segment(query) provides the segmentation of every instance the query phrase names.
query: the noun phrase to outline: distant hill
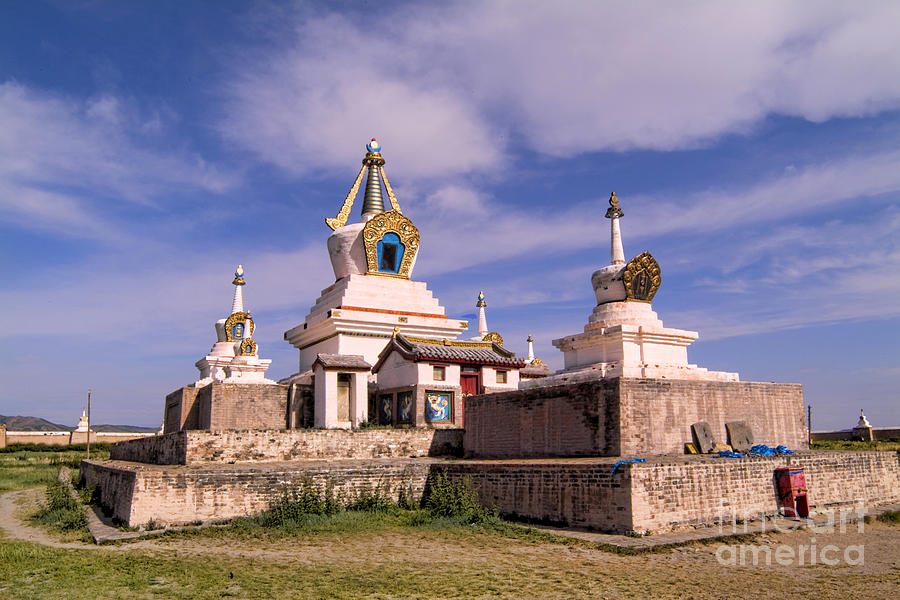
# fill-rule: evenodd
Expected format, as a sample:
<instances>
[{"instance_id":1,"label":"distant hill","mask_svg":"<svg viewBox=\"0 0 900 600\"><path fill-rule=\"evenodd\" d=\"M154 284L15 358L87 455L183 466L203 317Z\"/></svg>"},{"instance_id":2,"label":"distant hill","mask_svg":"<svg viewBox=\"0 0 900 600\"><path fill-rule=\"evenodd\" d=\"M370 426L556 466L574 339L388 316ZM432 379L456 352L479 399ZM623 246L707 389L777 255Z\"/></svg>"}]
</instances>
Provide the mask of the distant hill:
<instances>
[{"instance_id":1,"label":"distant hill","mask_svg":"<svg viewBox=\"0 0 900 600\"><path fill-rule=\"evenodd\" d=\"M0 415L0 425L5 424L8 431L73 431L75 427L56 424L41 418L25 416L6 416ZM97 432L108 432L149 433L158 431L158 428L133 426L127 425L115 425L102 424L91 426L91 430Z\"/></svg>"},{"instance_id":2,"label":"distant hill","mask_svg":"<svg viewBox=\"0 0 900 600\"><path fill-rule=\"evenodd\" d=\"M8 430L15 431L71 431L75 429L74 427L61 425L53 423L41 418L26 416L6 416L0 415L0 425L5 424Z\"/></svg>"},{"instance_id":3,"label":"distant hill","mask_svg":"<svg viewBox=\"0 0 900 600\"><path fill-rule=\"evenodd\" d=\"M90 430L97 432L116 432L139 433L153 433L159 431L159 427L145 427L125 425L114 425L103 424L99 425L92 425Z\"/></svg>"}]
</instances>

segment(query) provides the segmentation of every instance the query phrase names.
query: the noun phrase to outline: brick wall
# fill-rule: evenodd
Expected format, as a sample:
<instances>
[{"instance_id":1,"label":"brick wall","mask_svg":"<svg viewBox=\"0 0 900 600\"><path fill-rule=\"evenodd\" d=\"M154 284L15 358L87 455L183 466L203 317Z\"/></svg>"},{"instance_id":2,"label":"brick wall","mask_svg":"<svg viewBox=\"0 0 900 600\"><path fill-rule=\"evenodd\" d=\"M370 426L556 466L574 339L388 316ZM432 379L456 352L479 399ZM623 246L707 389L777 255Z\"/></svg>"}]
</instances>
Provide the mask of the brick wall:
<instances>
[{"instance_id":1,"label":"brick wall","mask_svg":"<svg viewBox=\"0 0 900 600\"><path fill-rule=\"evenodd\" d=\"M163 525L220 520L253 514L264 510L287 489L300 487L306 479L323 489L329 482L334 484L335 493L351 497L361 492L381 488L395 500L403 489L415 499L421 499L432 459L399 461L382 460L333 463L321 461L298 464L275 463L260 465L211 465L204 467L155 466L113 461L83 461L81 467L82 477L89 488L99 484L101 502L112 511L112 516L132 526L142 526L151 520Z\"/></svg>"},{"instance_id":2,"label":"brick wall","mask_svg":"<svg viewBox=\"0 0 900 600\"><path fill-rule=\"evenodd\" d=\"M198 429L214 431L222 431L232 429L283 429L287 427L287 416L288 386L276 384L263 385L255 384L234 384L214 382L200 389L197 394L196 402L198 409Z\"/></svg>"},{"instance_id":3,"label":"brick wall","mask_svg":"<svg viewBox=\"0 0 900 600\"><path fill-rule=\"evenodd\" d=\"M100 462L83 460L80 467L80 473L81 481L90 488L98 488L100 493L100 501L101 505L108 508L113 516L127 523L132 507L132 502L136 493L141 494L136 485L137 479L137 472L133 469L116 467L112 461ZM98 468L102 463L103 468Z\"/></svg>"},{"instance_id":4,"label":"brick wall","mask_svg":"<svg viewBox=\"0 0 900 600\"><path fill-rule=\"evenodd\" d=\"M805 414L801 385L789 384L616 378L604 379L466 398L466 425L465 448L466 456L489 458L590 456L640 456L684 453L684 443L691 441L691 424L707 420L717 441L727 441L725 422L746 421L753 431L756 443L783 444L795 449L807 449Z\"/></svg>"},{"instance_id":5,"label":"brick wall","mask_svg":"<svg viewBox=\"0 0 900 600\"><path fill-rule=\"evenodd\" d=\"M469 397L465 401L465 452L467 456L491 458L514 458L580 456L613 456L619 454L618 388L616 379L598 380L558 386Z\"/></svg>"},{"instance_id":6,"label":"brick wall","mask_svg":"<svg viewBox=\"0 0 900 600\"><path fill-rule=\"evenodd\" d=\"M761 513L772 514L778 510L776 491L773 478L776 467L790 466L804 468L810 510L858 502L870 504L900 501L900 466L896 452L814 452L778 457L756 457L738 460L693 457L670 462L623 465L622 479L629 482L632 492L633 529L640 531L662 531L693 526L714 524L718 517L748 519Z\"/></svg>"},{"instance_id":7,"label":"brick wall","mask_svg":"<svg viewBox=\"0 0 900 600\"><path fill-rule=\"evenodd\" d=\"M69 445L71 441L71 432L25 432L7 431L5 436L6 444L22 443L27 444L62 445ZM92 440L96 441L93 435Z\"/></svg>"},{"instance_id":8,"label":"brick wall","mask_svg":"<svg viewBox=\"0 0 900 600\"><path fill-rule=\"evenodd\" d=\"M506 461L486 462L464 461L435 464L432 469L443 471L453 481L469 480L484 505L496 507L503 515L520 519L623 533L631 530L630 489L619 475L611 475L612 460L602 461L594 460L562 459L542 461Z\"/></svg>"},{"instance_id":9,"label":"brick wall","mask_svg":"<svg viewBox=\"0 0 900 600\"><path fill-rule=\"evenodd\" d=\"M196 401L199 389L192 386L185 386L167 395L165 400L164 421L164 433L170 433L186 429L197 429L199 425L198 405Z\"/></svg>"},{"instance_id":10,"label":"brick wall","mask_svg":"<svg viewBox=\"0 0 900 600\"><path fill-rule=\"evenodd\" d=\"M744 421L751 427L755 442L775 446L782 444L795 450L808 448L805 412L801 386L797 384L673 380L663 379L636 379L620 378L621 456L641 456L647 454L684 454L684 443L692 441L690 424L700 421L708 422L716 442L727 442L725 422Z\"/></svg>"},{"instance_id":11,"label":"brick wall","mask_svg":"<svg viewBox=\"0 0 900 600\"><path fill-rule=\"evenodd\" d=\"M113 509L116 517L139 526L152 519L165 524L229 518L261 511L287 487L296 486L308 478L323 486L328 480L346 494L381 486L393 496L402 488L411 488L413 498L420 498L429 472L439 470L455 481L469 480L484 504L497 507L503 514L526 519L590 528L615 533L662 532L694 526L714 526L718 519L745 518L774 513L778 508L773 478L777 466L802 467L805 471L810 507L813 511L854 504L882 504L900 501L900 463L896 452L807 452L789 456L722 459L707 457L665 457L645 463L626 463L612 475L613 459L556 459L505 461L449 461L437 459L393 459L226 464L221 461L194 466L159 466L116 461L82 461L82 474L89 486L100 484L102 502Z\"/></svg>"},{"instance_id":12,"label":"brick wall","mask_svg":"<svg viewBox=\"0 0 900 600\"><path fill-rule=\"evenodd\" d=\"M333 459L351 459L461 455L463 431L458 429L371 429L354 431L322 430L261 431L249 430L215 432L189 431L115 445L111 447L111 459L158 464L197 464L214 461L218 462L275 461L328 458Z\"/></svg>"},{"instance_id":13,"label":"brick wall","mask_svg":"<svg viewBox=\"0 0 900 600\"><path fill-rule=\"evenodd\" d=\"M110 448L110 458L116 460L151 463L156 464L185 464L187 441L188 435L193 433L176 431L172 433L114 444Z\"/></svg>"}]
</instances>

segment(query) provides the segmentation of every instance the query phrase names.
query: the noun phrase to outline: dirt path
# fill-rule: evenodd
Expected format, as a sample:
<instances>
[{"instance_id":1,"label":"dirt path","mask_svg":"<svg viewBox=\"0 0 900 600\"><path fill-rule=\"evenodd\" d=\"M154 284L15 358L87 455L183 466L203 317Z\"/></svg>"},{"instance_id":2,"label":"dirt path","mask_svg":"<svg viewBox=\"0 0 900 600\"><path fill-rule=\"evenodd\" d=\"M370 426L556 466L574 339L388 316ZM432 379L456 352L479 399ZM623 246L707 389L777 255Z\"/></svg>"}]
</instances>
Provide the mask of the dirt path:
<instances>
[{"instance_id":1,"label":"dirt path","mask_svg":"<svg viewBox=\"0 0 900 600\"><path fill-rule=\"evenodd\" d=\"M80 542L63 542L53 538L42 529L31 525L21 518L19 514L35 506L42 498L45 487L38 487L10 492L0 495L0 528L11 538L18 540L32 542L57 548L71 548L84 549L97 548L97 546Z\"/></svg>"}]
</instances>

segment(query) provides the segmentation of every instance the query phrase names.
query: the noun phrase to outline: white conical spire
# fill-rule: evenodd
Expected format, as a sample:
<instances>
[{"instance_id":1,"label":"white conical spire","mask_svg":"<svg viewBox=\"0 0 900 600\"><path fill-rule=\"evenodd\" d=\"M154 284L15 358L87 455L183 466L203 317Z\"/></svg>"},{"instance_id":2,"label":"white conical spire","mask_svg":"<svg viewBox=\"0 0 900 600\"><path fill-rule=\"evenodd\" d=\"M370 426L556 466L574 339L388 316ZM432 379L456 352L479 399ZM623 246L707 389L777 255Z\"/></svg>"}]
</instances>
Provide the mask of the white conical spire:
<instances>
[{"instance_id":1,"label":"white conical spire","mask_svg":"<svg viewBox=\"0 0 900 600\"><path fill-rule=\"evenodd\" d=\"M527 361L525 362L530 363L534 361L535 355L534 357L533 342L533 336L529 335L527 339Z\"/></svg>"},{"instance_id":2,"label":"white conical spire","mask_svg":"<svg viewBox=\"0 0 900 600\"><path fill-rule=\"evenodd\" d=\"M486 320L486 314L485 312L486 304L483 291L480 291L476 305L478 309L478 337L483 338L488 332Z\"/></svg>"},{"instance_id":3,"label":"white conical spire","mask_svg":"<svg viewBox=\"0 0 900 600\"><path fill-rule=\"evenodd\" d=\"M242 287L245 283L243 276L243 270L242 265L239 264L235 272L235 278L233 281L235 288L232 305L231 314L240 312L244 312L242 292Z\"/></svg>"},{"instance_id":4,"label":"white conical spire","mask_svg":"<svg viewBox=\"0 0 900 600\"><path fill-rule=\"evenodd\" d=\"M619 205L615 192L613 190L609 201L610 205L605 216L611 220L611 265L617 265L625 264L623 244L622 241L619 220L624 214Z\"/></svg>"},{"instance_id":5,"label":"white conical spire","mask_svg":"<svg viewBox=\"0 0 900 600\"><path fill-rule=\"evenodd\" d=\"M861 415L858 422L856 426L858 428L867 428L871 427L871 426L865 415L863 410L861 408Z\"/></svg>"}]
</instances>

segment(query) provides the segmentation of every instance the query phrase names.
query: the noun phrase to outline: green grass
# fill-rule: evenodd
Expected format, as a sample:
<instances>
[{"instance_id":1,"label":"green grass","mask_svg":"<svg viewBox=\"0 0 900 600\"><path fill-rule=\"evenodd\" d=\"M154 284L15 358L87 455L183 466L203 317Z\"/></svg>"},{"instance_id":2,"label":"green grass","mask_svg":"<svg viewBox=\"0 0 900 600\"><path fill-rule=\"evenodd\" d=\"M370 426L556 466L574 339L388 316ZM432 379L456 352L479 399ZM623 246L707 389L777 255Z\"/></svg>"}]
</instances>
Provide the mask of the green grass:
<instances>
[{"instance_id":1,"label":"green grass","mask_svg":"<svg viewBox=\"0 0 900 600\"><path fill-rule=\"evenodd\" d=\"M894 525L896 524L900 524L900 511L886 511L877 517L877 520L886 523Z\"/></svg>"},{"instance_id":2,"label":"green grass","mask_svg":"<svg viewBox=\"0 0 900 600\"><path fill-rule=\"evenodd\" d=\"M6 452L0 452L0 493L43 485L55 480L59 467L64 466L77 469L80 462L85 456L83 451L51 449L42 446L41 450L14 450ZM107 459L109 455L108 449L95 449L92 443L91 454L92 458L101 459Z\"/></svg>"},{"instance_id":3,"label":"green grass","mask_svg":"<svg viewBox=\"0 0 900 600\"><path fill-rule=\"evenodd\" d=\"M265 559L216 556L215 560L192 559L157 553L61 550L16 542L0 542L0 596L13 598L56 599L62 597L73 599L156 597L201 599L226 597L257 598L449 598L497 596L515 597L523 587L523 578L529 577L528 583L543 582L545 591L572 597L581 596L574 582L561 585L553 581L558 577L549 567L531 572L515 565L495 565L488 562L459 564L450 557L439 566L431 561L408 561L386 564L375 556L366 561L338 561L333 564L281 564Z\"/></svg>"},{"instance_id":4,"label":"green grass","mask_svg":"<svg viewBox=\"0 0 900 600\"><path fill-rule=\"evenodd\" d=\"M71 495L67 486L55 479L47 484L45 498L36 513L30 516L30 520L35 524L42 525L52 530L63 533L73 534L76 539L87 541L92 539L87 528L87 520L85 514L86 507L82 502Z\"/></svg>"},{"instance_id":5,"label":"green grass","mask_svg":"<svg viewBox=\"0 0 900 600\"><path fill-rule=\"evenodd\" d=\"M76 452L85 453L87 448L85 443L66 445L60 445L29 443L21 443L17 442L9 444L5 447L0 449L0 454L14 452L25 451L63 453ZM108 455L110 446L109 442L91 442L91 449L92 459L96 452L99 456Z\"/></svg>"},{"instance_id":6,"label":"green grass","mask_svg":"<svg viewBox=\"0 0 900 600\"><path fill-rule=\"evenodd\" d=\"M825 440L823 441L813 441L811 444L811 450L871 451L875 450L880 451L900 451L900 440L858 441L832 440Z\"/></svg>"}]
</instances>

